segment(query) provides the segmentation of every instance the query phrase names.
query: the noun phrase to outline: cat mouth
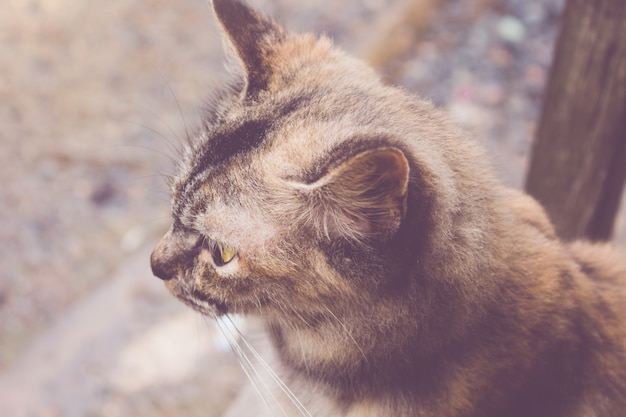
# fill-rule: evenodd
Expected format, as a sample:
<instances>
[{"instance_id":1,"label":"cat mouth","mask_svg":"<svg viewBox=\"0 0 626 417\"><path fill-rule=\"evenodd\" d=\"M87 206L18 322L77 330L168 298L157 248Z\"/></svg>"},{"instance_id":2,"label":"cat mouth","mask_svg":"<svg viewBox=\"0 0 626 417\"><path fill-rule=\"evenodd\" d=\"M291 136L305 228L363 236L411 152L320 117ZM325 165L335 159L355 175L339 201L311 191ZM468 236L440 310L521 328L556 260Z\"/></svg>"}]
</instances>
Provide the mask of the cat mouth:
<instances>
[{"instance_id":1,"label":"cat mouth","mask_svg":"<svg viewBox=\"0 0 626 417\"><path fill-rule=\"evenodd\" d=\"M196 311L206 316L215 317L222 316L228 313L228 309L225 303L219 301L208 297L206 295L195 290L189 290L176 281L172 280L165 283L168 290L179 300Z\"/></svg>"}]
</instances>

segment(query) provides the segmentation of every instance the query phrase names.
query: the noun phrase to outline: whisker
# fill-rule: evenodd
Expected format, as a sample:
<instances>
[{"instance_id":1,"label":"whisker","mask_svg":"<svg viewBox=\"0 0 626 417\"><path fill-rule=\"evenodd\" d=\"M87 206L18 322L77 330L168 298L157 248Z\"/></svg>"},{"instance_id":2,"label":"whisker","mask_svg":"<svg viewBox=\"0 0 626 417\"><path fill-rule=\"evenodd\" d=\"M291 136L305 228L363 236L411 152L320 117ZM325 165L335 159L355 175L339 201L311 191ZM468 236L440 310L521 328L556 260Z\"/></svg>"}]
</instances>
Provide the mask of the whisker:
<instances>
[{"instance_id":1,"label":"whisker","mask_svg":"<svg viewBox=\"0 0 626 417\"><path fill-rule=\"evenodd\" d=\"M261 383L265 391L281 409L283 415L287 416L287 414L280 404L280 403L254 366L252 362L248 357L235 336L231 331L226 322L218 318L216 321L218 327L228 342L231 348L239 360L240 365L255 390L272 416L276 416L273 410L262 391L259 382Z\"/></svg>"},{"instance_id":2,"label":"whisker","mask_svg":"<svg viewBox=\"0 0 626 417\"><path fill-rule=\"evenodd\" d=\"M294 324L289 321L284 321L285 325L289 326L292 330L296 332L300 346L304 365L307 373L310 375L310 367L308 362L306 356L300 333ZM307 327L311 328L310 324L294 309L290 309L290 312L288 312L284 305L276 300L273 300L275 305L281 310L286 317L290 317L294 315L300 319Z\"/></svg>"},{"instance_id":3,"label":"whisker","mask_svg":"<svg viewBox=\"0 0 626 417\"><path fill-rule=\"evenodd\" d=\"M157 129L128 119L120 119L125 123L139 127L155 134L168 145L168 150L175 155L180 155L180 145L172 140L172 139ZM167 157L174 162L178 159L172 155L160 152L162 155ZM172 134L176 136L173 130L167 125L167 129L172 131ZM157 151L146 146L146 149L151 150L157 152ZM130 144L126 146L139 146L141 145Z\"/></svg>"},{"instance_id":4,"label":"whisker","mask_svg":"<svg viewBox=\"0 0 626 417\"><path fill-rule=\"evenodd\" d=\"M193 141L189 131L188 126L181 107L180 103L169 82L161 70L160 74L167 87L175 102L185 130L187 145L191 146Z\"/></svg>"},{"instance_id":5,"label":"whisker","mask_svg":"<svg viewBox=\"0 0 626 417\"><path fill-rule=\"evenodd\" d=\"M249 361L241 351L241 348L235 340L232 340L233 336L227 332L222 323L217 320L216 319L218 328L229 345L231 349L237 357L239 361L240 366L246 375L246 376L251 383L254 389L264 403L270 413L273 415L271 408L263 396L255 378L254 374L254 369L249 369L250 366Z\"/></svg>"},{"instance_id":6,"label":"whisker","mask_svg":"<svg viewBox=\"0 0 626 417\"><path fill-rule=\"evenodd\" d=\"M225 317L236 332L247 348L268 373L270 376L293 403L301 414L308 417L312 417L312 414L308 411L304 405L275 372L260 355L248 341L229 316L225 316Z\"/></svg>"},{"instance_id":7,"label":"whisker","mask_svg":"<svg viewBox=\"0 0 626 417\"><path fill-rule=\"evenodd\" d=\"M178 140L176 132L166 123L160 120L167 130L169 130L175 139L171 138L156 128L125 118L118 118L114 120L135 126L155 134L157 138L164 142L166 146L166 151L160 151L152 147L131 143L127 143L122 146L141 148L151 151L168 159L168 161L174 165L178 164L183 154L183 147L179 140ZM157 117L156 113L153 117Z\"/></svg>"},{"instance_id":8,"label":"whisker","mask_svg":"<svg viewBox=\"0 0 626 417\"><path fill-rule=\"evenodd\" d=\"M364 352L344 323L342 323L336 315L326 306L324 306L325 309L335 320L343 329L348 336L352 341L359 351L363 357L366 363L369 365L369 361Z\"/></svg>"}]
</instances>

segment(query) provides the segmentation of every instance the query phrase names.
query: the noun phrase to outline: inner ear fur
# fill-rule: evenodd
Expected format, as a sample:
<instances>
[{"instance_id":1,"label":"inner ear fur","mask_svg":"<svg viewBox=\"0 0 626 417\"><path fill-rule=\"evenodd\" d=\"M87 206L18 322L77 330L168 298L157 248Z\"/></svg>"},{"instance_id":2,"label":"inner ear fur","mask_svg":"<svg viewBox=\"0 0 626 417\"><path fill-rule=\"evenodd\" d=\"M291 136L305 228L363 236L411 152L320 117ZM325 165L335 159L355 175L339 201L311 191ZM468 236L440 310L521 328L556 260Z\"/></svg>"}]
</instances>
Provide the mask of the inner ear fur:
<instances>
[{"instance_id":1,"label":"inner ear fur","mask_svg":"<svg viewBox=\"0 0 626 417\"><path fill-rule=\"evenodd\" d=\"M315 218L316 227L324 235L330 238L341 236L360 241L391 236L396 232L406 213L409 172L409 163L405 155L401 150L391 147L383 147L364 151L332 168L321 178L309 186L311 215Z\"/></svg>"}]
</instances>

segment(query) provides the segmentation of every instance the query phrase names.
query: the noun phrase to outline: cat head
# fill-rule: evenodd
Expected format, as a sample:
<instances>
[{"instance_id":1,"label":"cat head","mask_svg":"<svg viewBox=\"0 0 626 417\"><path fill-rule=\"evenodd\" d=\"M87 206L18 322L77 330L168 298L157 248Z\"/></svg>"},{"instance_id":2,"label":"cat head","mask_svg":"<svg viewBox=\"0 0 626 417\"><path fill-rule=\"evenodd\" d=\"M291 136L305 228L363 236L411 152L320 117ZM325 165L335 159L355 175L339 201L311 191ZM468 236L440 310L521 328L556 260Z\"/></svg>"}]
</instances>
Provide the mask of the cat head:
<instances>
[{"instance_id":1,"label":"cat head","mask_svg":"<svg viewBox=\"0 0 626 417\"><path fill-rule=\"evenodd\" d=\"M427 141L408 141L417 136L434 136L441 126L431 120L437 114L428 103L413 100L402 91L384 85L370 68L333 47L329 39L290 33L237 0L213 0L213 7L229 48L242 69L242 83L227 96L223 96L189 148L173 185L173 224L151 255L152 272L163 280L173 294L204 314L251 313L266 315L316 315L329 305L366 308L387 291L402 291L421 251L427 246L437 217L438 188L447 187L449 171L439 150ZM420 162L420 148L430 157ZM440 166L436 177L433 173L432 166Z\"/></svg>"}]
</instances>

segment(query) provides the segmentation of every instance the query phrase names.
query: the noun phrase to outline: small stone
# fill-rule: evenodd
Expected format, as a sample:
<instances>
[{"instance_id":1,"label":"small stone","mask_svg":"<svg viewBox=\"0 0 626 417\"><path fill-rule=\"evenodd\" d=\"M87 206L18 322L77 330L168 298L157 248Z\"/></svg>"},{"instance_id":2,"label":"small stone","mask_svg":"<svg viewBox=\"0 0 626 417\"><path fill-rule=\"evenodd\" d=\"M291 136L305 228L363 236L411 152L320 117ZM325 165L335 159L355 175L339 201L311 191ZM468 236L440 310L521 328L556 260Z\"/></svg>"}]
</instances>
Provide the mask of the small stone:
<instances>
[{"instance_id":1,"label":"small stone","mask_svg":"<svg viewBox=\"0 0 626 417\"><path fill-rule=\"evenodd\" d=\"M499 21L496 28L498 35L505 41L513 43L519 43L526 38L526 28L522 22L518 19L514 17L509 15L502 18Z\"/></svg>"}]
</instances>

